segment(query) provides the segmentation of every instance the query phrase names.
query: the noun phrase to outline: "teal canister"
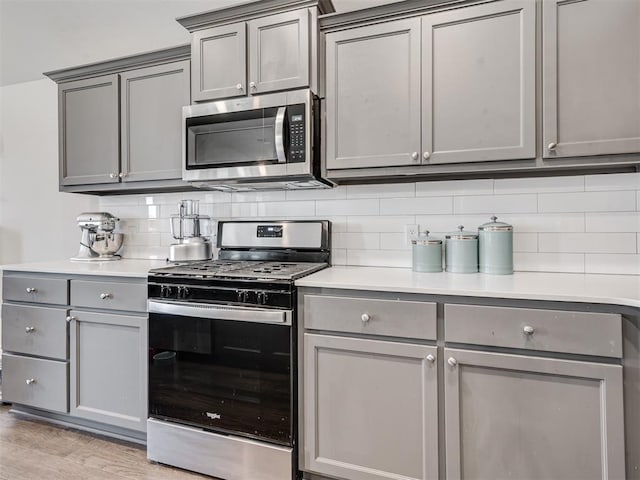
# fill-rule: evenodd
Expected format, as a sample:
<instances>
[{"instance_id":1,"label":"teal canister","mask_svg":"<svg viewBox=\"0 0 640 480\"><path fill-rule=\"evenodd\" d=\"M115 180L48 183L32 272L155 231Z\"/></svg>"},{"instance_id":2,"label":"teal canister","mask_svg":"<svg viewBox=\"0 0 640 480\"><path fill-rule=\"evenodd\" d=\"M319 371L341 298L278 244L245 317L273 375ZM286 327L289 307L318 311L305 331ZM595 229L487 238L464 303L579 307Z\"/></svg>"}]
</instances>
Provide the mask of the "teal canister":
<instances>
[{"instance_id":1,"label":"teal canister","mask_svg":"<svg viewBox=\"0 0 640 480\"><path fill-rule=\"evenodd\" d=\"M500 274L507 275L513 273L513 226L503 222L498 222L496 216L492 216L490 222L483 224L478 228L479 234L479 266L480 272L490 274Z\"/></svg>"},{"instance_id":2,"label":"teal canister","mask_svg":"<svg viewBox=\"0 0 640 480\"><path fill-rule=\"evenodd\" d=\"M420 235L412 240L412 269L416 272L442 272L442 240L431 237L429 237L429 231L426 231L424 235Z\"/></svg>"},{"instance_id":3,"label":"teal canister","mask_svg":"<svg viewBox=\"0 0 640 480\"><path fill-rule=\"evenodd\" d=\"M459 226L458 231L446 235L445 240L445 263L447 272L458 273L474 273L478 272L478 235L474 232L465 232L463 226Z\"/></svg>"}]
</instances>

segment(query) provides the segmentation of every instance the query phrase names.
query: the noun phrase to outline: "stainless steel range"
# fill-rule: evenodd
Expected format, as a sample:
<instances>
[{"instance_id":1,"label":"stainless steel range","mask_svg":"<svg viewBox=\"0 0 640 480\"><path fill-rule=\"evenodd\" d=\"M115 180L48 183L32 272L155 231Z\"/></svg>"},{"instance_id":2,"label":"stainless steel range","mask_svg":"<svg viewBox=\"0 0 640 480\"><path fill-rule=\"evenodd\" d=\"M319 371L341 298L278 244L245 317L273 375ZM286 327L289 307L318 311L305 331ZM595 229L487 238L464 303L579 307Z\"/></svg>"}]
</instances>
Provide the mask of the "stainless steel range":
<instances>
[{"instance_id":1,"label":"stainless steel range","mask_svg":"<svg viewBox=\"0 0 640 480\"><path fill-rule=\"evenodd\" d=\"M147 449L149 459L229 480L284 480L297 478L297 414L296 382L297 334L296 293L294 280L328 266L330 262L330 225L328 221L270 221L266 222L220 222L218 230L219 260L169 266L149 271L149 409Z\"/></svg>"}]
</instances>

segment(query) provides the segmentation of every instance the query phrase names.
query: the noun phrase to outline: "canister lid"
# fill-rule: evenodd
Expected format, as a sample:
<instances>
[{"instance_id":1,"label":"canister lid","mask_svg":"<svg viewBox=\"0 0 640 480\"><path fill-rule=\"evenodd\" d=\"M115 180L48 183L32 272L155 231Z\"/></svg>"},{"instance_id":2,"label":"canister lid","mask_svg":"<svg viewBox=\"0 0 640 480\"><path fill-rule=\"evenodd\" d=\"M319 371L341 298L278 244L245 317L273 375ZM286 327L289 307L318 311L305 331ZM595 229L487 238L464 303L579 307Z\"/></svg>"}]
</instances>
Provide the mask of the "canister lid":
<instances>
[{"instance_id":1,"label":"canister lid","mask_svg":"<svg viewBox=\"0 0 640 480\"><path fill-rule=\"evenodd\" d=\"M479 237L477 233L473 232L464 231L464 226L461 225L457 227L458 231L446 235L445 239L466 240L475 240Z\"/></svg>"},{"instance_id":2,"label":"canister lid","mask_svg":"<svg viewBox=\"0 0 640 480\"><path fill-rule=\"evenodd\" d=\"M429 237L429 232L428 230L423 233L425 234L420 234L416 237L411 240L412 245L438 245L442 244L442 240L433 237Z\"/></svg>"},{"instance_id":3,"label":"canister lid","mask_svg":"<svg viewBox=\"0 0 640 480\"><path fill-rule=\"evenodd\" d=\"M513 231L513 226L504 222L498 222L495 215L491 217L492 221L484 224L478 227L478 231Z\"/></svg>"}]
</instances>

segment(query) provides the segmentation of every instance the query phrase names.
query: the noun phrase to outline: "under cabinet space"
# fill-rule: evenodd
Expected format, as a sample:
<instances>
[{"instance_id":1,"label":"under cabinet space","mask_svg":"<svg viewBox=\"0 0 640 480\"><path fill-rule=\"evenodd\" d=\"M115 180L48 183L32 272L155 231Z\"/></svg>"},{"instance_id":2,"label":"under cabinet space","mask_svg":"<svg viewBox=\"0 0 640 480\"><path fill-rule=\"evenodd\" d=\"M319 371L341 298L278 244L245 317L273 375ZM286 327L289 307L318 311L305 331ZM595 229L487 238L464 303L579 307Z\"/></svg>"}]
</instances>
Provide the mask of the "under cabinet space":
<instances>
[{"instance_id":1,"label":"under cabinet space","mask_svg":"<svg viewBox=\"0 0 640 480\"><path fill-rule=\"evenodd\" d=\"M102 281L70 280L70 303L75 306L102 309L124 310L138 312L146 312L147 306L147 289L146 284L142 283L114 282Z\"/></svg>"}]
</instances>

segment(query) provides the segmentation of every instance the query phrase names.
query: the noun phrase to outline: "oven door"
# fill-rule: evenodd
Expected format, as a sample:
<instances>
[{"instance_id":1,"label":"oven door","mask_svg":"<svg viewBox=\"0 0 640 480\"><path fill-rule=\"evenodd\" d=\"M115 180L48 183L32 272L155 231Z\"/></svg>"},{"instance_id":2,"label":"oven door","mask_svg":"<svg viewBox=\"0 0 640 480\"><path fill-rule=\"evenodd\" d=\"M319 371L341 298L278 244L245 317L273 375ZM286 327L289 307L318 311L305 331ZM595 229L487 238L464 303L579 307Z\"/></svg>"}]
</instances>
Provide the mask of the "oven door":
<instances>
[{"instance_id":1,"label":"oven door","mask_svg":"<svg viewBox=\"0 0 640 480\"><path fill-rule=\"evenodd\" d=\"M292 311L218 305L169 302L149 300L149 416L155 418L224 433L259 439L282 445L292 445L293 380L292 371Z\"/></svg>"}]
</instances>

